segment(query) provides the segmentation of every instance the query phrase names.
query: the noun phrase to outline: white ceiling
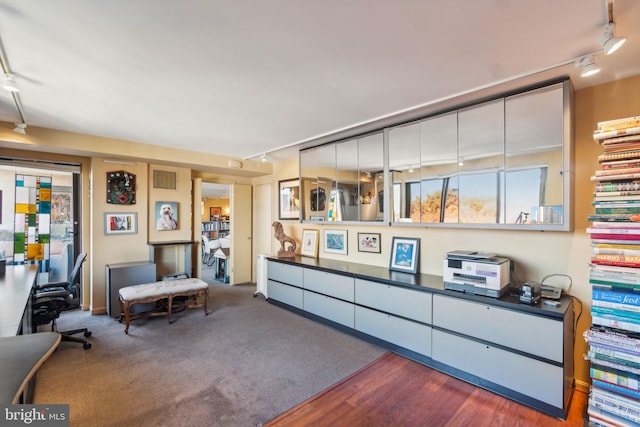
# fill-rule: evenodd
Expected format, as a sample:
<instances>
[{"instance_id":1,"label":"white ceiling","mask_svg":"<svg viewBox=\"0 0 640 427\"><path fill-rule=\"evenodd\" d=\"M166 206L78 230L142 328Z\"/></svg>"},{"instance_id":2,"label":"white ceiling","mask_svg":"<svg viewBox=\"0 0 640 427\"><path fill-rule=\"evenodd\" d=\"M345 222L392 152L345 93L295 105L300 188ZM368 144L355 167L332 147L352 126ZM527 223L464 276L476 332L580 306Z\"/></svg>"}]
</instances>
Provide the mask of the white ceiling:
<instances>
[{"instance_id":1,"label":"white ceiling","mask_svg":"<svg viewBox=\"0 0 640 427\"><path fill-rule=\"evenodd\" d=\"M616 32L629 40L615 55L594 57L604 71L588 80L576 78L573 59L601 48L596 41L607 21L606 0L421 0L358 0L344 1L274 0L267 2L243 0L122 0L98 1L74 0L3 0L0 6L0 37L10 69L21 88L19 96L28 125L246 158L300 143L304 146L378 127L387 122L438 109L471 93L515 80L519 84L570 74L576 88L640 74L640 0L617 0L614 5ZM4 91L0 91L0 121L20 121L12 98ZM276 161L286 150L269 154Z\"/></svg>"}]
</instances>

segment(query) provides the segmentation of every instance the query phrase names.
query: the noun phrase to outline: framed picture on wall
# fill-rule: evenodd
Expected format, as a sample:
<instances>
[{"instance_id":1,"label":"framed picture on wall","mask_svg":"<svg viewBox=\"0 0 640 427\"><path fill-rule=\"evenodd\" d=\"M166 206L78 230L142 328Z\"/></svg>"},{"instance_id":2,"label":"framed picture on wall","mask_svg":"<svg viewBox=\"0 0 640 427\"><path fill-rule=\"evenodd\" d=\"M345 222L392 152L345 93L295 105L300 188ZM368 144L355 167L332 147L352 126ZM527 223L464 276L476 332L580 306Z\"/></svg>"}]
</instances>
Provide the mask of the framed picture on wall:
<instances>
[{"instance_id":1,"label":"framed picture on wall","mask_svg":"<svg viewBox=\"0 0 640 427\"><path fill-rule=\"evenodd\" d=\"M178 202L156 201L156 231L165 231L174 230L178 229Z\"/></svg>"},{"instance_id":2,"label":"framed picture on wall","mask_svg":"<svg viewBox=\"0 0 640 427\"><path fill-rule=\"evenodd\" d=\"M300 211L300 192L299 179L290 179L288 180L279 181L279 219L299 219Z\"/></svg>"},{"instance_id":3,"label":"framed picture on wall","mask_svg":"<svg viewBox=\"0 0 640 427\"><path fill-rule=\"evenodd\" d=\"M405 272L416 274L417 270L420 240L419 238L409 238L393 237L389 270Z\"/></svg>"},{"instance_id":4,"label":"framed picture on wall","mask_svg":"<svg viewBox=\"0 0 640 427\"><path fill-rule=\"evenodd\" d=\"M380 245L381 233L358 233L358 251L363 252L381 253L381 243Z\"/></svg>"},{"instance_id":5,"label":"framed picture on wall","mask_svg":"<svg viewBox=\"0 0 640 427\"><path fill-rule=\"evenodd\" d=\"M210 221L216 221L221 219L222 212L221 207L210 207Z\"/></svg>"},{"instance_id":6,"label":"framed picture on wall","mask_svg":"<svg viewBox=\"0 0 640 427\"><path fill-rule=\"evenodd\" d=\"M346 255L348 254L347 239L347 230L332 230L328 229L324 231L324 251L327 253L332 253Z\"/></svg>"},{"instance_id":7,"label":"framed picture on wall","mask_svg":"<svg viewBox=\"0 0 640 427\"><path fill-rule=\"evenodd\" d=\"M104 213L104 231L105 235L130 234L137 234L137 213Z\"/></svg>"},{"instance_id":8,"label":"framed picture on wall","mask_svg":"<svg viewBox=\"0 0 640 427\"><path fill-rule=\"evenodd\" d=\"M316 258L318 254L318 244L319 230L305 229L303 231L302 240L301 255Z\"/></svg>"}]
</instances>

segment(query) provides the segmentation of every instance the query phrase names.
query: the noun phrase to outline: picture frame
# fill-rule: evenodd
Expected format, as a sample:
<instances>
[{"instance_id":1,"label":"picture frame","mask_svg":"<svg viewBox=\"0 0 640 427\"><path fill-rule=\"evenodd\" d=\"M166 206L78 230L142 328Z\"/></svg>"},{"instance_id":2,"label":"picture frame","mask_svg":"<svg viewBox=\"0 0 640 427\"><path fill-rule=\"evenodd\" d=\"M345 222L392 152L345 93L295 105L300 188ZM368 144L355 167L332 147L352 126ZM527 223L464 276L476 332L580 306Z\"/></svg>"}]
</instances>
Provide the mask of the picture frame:
<instances>
[{"instance_id":1,"label":"picture frame","mask_svg":"<svg viewBox=\"0 0 640 427\"><path fill-rule=\"evenodd\" d=\"M210 221L214 221L219 220L221 219L222 211L221 207L210 207Z\"/></svg>"},{"instance_id":2,"label":"picture frame","mask_svg":"<svg viewBox=\"0 0 640 427\"><path fill-rule=\"evenodd\" d=\"M381 253L381 233L358 233L358 251L362 252Z\"/></svg>"},{"instance_id":3,"label":"picture frame","mask_svg":"<svg viewBox=\"0 0 640 427\"><path fill-rule=\"evenodd\" d=\"M156 201L155 205L156 219L156 231L170 231L178 229L178 202L162 201Z\"/></svg>"},{"instance_id":4,"label":"picture frame","mask_svg":"<svg viewBox=\"0 0 640 427\"><path fill-rule=\"evenodd\" d=\"M279 220L288 219L300 219L300 183L299 179L280 180L278 185L279 213Z\"/></svg>"},{"instance_id":5,"label":"picture frame","mask_svg":"<svg viewBox=\"0 0 640 427\"><path fill-rule=\"evenodd\" d=\"M419 251L420 243L420 238L411 238L397 237L393 236L390 259L389 270L416 274L418 270Z\"/></svg>"},{"instance_id":6,"label":"picture frame","mask_svg":"<svg viewBox=\"0 0 640 427\"><path fill-rule=\"evenodd\" d=\"M133 234L137 234L137 213L133 212L126 213L116 212L104 213L104 234L107 235Z\"/></svg>"},{"instance_id":7,"label":"picture frame","mask_svg":"<svg viewBox=\"0 0 640 427\"><path fill-rule=\"evenodd\" d=\"M307 229L303 229L301 248L301 255L310 257L317 258L318 254L318 250L319 230Z\"/></svg>"},{"instance_id":8,"label":"picture frame","mask_svg":"<svg viewBox=\"0 0 640 427\"><path fill-rule=\"evenodd\" d=\"M323 240L324 244L324 252L344 255L348 255L348 246L347 241L348 231L344 230L324 229L324 236Z\"/></svg>"}]
</instances>

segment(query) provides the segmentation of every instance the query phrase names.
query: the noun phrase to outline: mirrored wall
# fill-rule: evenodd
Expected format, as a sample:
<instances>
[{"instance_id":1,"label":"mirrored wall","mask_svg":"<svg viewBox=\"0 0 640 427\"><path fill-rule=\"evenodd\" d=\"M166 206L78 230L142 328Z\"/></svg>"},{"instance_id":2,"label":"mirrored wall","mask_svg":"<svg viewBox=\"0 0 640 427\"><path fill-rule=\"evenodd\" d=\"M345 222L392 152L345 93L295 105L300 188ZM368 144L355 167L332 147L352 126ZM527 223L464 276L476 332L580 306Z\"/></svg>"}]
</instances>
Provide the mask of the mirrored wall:
<instances>
[{"instance_id":1,"label":"mirrored wall","mask_svg":"<svg viewBox=\"0 0 640 427\"><path fill-rule=\"evenodd\" d=\"M572 229L570 198L573 181L573 169L571 103L572 92L570 82L566 80L503 96L411 122L387 128L374 134L300 151L300 169L304 203L304 220L321 221L384 221L396 225L411 225L437 227L499 228L566 231ZM389 206L385 206L385 191Z\"/></svg>"}]
</instances>

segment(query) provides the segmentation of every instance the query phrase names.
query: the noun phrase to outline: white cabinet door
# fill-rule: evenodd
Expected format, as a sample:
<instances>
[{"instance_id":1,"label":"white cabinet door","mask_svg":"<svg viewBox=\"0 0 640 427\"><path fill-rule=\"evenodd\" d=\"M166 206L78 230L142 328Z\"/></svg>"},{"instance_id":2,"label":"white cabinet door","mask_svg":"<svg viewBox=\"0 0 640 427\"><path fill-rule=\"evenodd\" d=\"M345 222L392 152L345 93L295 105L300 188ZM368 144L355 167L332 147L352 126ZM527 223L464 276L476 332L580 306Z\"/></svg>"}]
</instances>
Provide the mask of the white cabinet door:
<instances>
[{"instance_id":1,"label":"white cabinet door","mask_svg":"<svg viewBox=\"0 0 640 427\"><path fill-rule=\"evenodd\" d=\"M300 287L303 287L303 269L304 268L287 264L272 261L268 261L268 278L277 281Z\"/></svg>"},{"instance_id":2,"label":"white cabinet door","mask_svg":"<svg viewBox=\"0 0 640 427\"><path fill-rule=\"evenodd\" d=\"M431 327L387 314L372 310L363 307L355 306L355 329L362 332L408 349L429 357L431 356Z\"/></svg>"},{"instance_id":3,"label":"white cabinet door","mask_svg":"<svg viewBox=\"0 0 640 427\"><path fill-rule=\"evenodd\" d=\"M514 311L490 305L439 295L434 295L433 306L433 325L515 349L551 360L563 363L563 325L562 321Z\"/></svg>"},{"instance_id":4,"label":"white cabinet door","mask_svg":"<svg viewBox=\"0 0 640 427\"><path fill-rule=\"evenodd\" d=\"M271 280L268 280L268 287L267 291L270 299L273 299L300 309L303 309L303 291L302 289Z\"/></svg>"},{"instance_id":5,"label":"white cabinet door","mask_svg":"<svg viewBox=\"0 0 640 427\"><path fill-rule=\"evenodd\" d=\"M349 327L354 329L354 304L346 302L327 296L308 291L304 291L303 297L304 303L304 310L324 318Z\"/></svg>"},{"instance_id":6,"label":"white cabinet door","mask_svg":"<svg viewBox=\"0 0 640 427\"><path fill-rule=\"evenodd\" d=\"M304 288L315 291L322 294L328 295L347 301L354 302L354 278L352 277L340 275L312 269L304 269Z\"/></svg>"},{"instance_id":7,"label":"white cabinet door","mask_svg":"<svg viewBox=\"0 0 640 427\"><path fill-rule=\"evenodd\" d=\"M559 408L563 408L563 368L553 365L470 340L438 330L433 330L433 340L432 359L485 379Z\"/></svg>"},{"instance_id":8,"label":"white cabinet door","mask_svg":"<svg viewBox=\"0 0 640 427\"><path fill-rule=\"evenodd\" d=\"M432 294L428 292L424 292L360 279L356 279L355 286L355 300L356 304L369 307L389 313L423 322L428 324L432 324Z\"/></svg>"}]
</instances>

